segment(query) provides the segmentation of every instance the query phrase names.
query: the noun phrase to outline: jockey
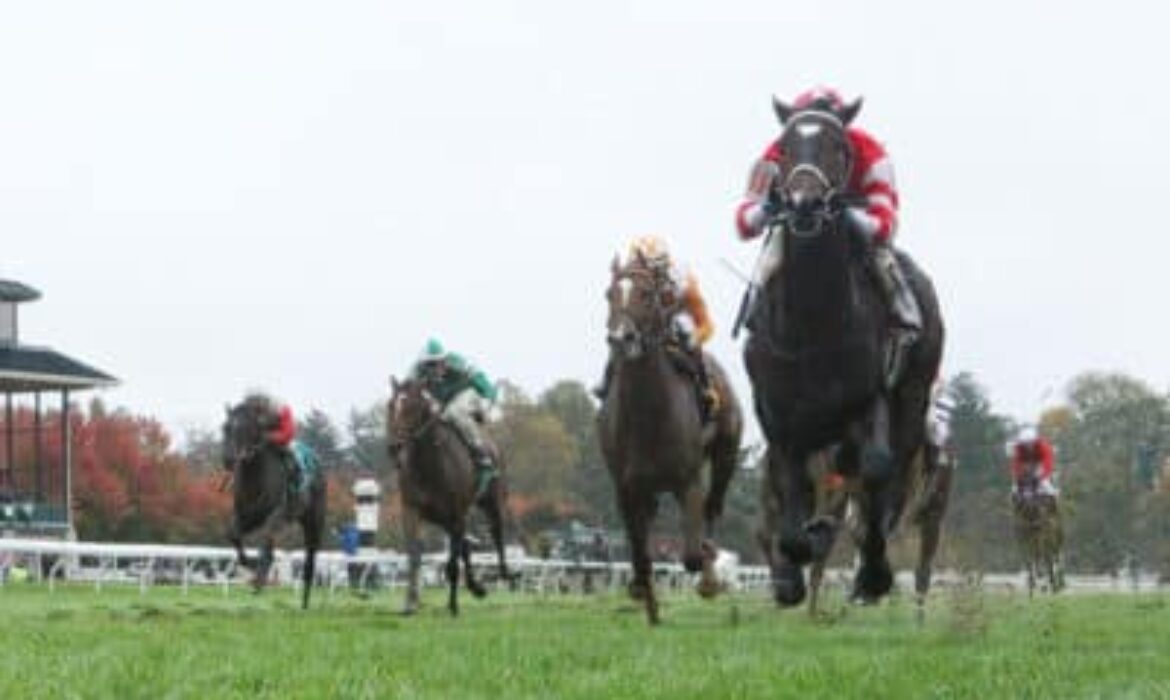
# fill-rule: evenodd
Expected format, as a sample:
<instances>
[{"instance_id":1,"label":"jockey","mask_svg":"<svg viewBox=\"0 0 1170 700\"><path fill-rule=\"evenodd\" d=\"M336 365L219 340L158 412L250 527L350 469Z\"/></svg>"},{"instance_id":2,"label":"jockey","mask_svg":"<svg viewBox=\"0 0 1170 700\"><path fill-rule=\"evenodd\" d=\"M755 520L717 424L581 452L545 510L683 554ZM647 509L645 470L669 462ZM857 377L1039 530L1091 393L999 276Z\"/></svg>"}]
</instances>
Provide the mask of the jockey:
<instances>
[{"instance_id":1,"label":"jockey","mask_svg":"<svg viewBox=\"0 0 1170 700\"><path fill-rule=\"evenodd\" d=\"M673 259L664 240L656 236L645 236L634 239L628 246L628 260L642 260L649 269L663 274L669 285L666 302L667 306L680 302L682 313L675 316L674 321L675 333L678 344L688 355L691 361L691 369L699 385L704 418L710 417L718 407L719 401L718 393L711 383L703 356L703 345L714 335L714 325L696 277L692 272L683 269ZM598 399L604 400L612 378L613 361L607 361L601 384L593 390Z\"/></svg>"},{"instance_id":2,"label":"jockey","mask_svg":"<svg viewBox=\"0 0 1170 700\"><path fill-rule=\"evenodd\" d=\"M284 463L289 466L288 473L290 481L289 494L296 494L300 487L302 466L292 448L296 435L297 427L292 408L286 403L277 401L267 394L258 393L253 395L253 400L259 405L261 425L265 431L265 440L282 453Z\"/></svg>"},{"instance_id":3,"label":"jockey","mask_svg":"<svg viewBox=\"0 0 1170 700\"><path fill-rule=\"evenodd\" d=\"M1011 470L1013 479L1012 496L1017 499L1029 480L1034 480L1036 494L1055 498L1060 494L1052 481L1054 473L1054 451L1051 443L1029 428L1022 431L1012 448Z\"/></svg>"},{"instance_id":4,"label":"jockey","mask_svg":"<svg viewBox=\"0 0 1170 700\"><path fill-rule=\"evenodd\" d=\"M457 430L471 452L478 469L481 489L494 472L494 460L481 426L488 407L484 402L495 402L498 393L497 389L484 373L460 355L446 351L439 341L433 338L427 341L419 358L410 372L410 378L422 382L428 391L440 404L442 417Z\"/></svg>"},{"instance_id":5,"label":"jockey","mask_svg":"<svg viewBox=\"0 0 1170 700\"><path fill-rule=\"evenodd\" d=\"M902 352L916 340L921 330L921 311L894 253L892 242L897 229L898 196L892 162L881 143L864 130L848 125L846 132L853 151L852 168L846 194L860 196L862 202L845 207L846 220L854 231L870 244L871 261L887 306L891 310L896 327L895 350L891 365L896 371ZM781 206L776 197L781 158L779 140L771 142L752 169L745 197L736 210L736 228L742 240L750 240L760 235ZM860 108L860 99L848 106L838 92L830 88L817 87L798 95L791 106L795 113L814 111L828 114L840 121L847 121L841 115ZM781 264L781 247L777 245L774 259L763 261L756 283L762 285Z\"/></svg>"}]
</instances>

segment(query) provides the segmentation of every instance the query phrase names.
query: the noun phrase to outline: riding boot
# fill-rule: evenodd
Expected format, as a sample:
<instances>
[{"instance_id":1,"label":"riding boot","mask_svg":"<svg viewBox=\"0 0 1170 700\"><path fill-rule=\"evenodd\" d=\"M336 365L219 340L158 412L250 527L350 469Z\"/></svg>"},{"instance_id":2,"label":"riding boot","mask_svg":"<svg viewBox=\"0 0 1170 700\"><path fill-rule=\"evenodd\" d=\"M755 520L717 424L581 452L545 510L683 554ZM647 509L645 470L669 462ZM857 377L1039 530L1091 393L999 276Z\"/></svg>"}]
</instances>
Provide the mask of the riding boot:
<instances>
[{"instance_id":1,"label":"riding boot","mask_svg":"<svg viewBox=\"0 0 1170 700\"><path fill-rule=\"evenodd\" d=\"M696 381L698 387L702 418L704 423L709 422L718 411L720 398L717 391L711 381L701 347L691 347L691 355Z\"/></svg>"},{"instance_id":2,"label":"riding boot","mask_svg":"<svg viewBox=\"0 0 1170 700\"><path fill-rule=\"evenodd\" d=\"M917 340L922 330L922 319L920 307L891 246L887 244L879 244L872 247L872 260L877 278L888 308L893 316L894 326L886 359L885 379L887 387L892 387L900 377L908 350Z\"/></svg>"},{"instance_id":3,"label":"riding boot","mask_svg":"<svg viewBox=\"0 0 1170 700\"><path fill-rule=\"evenodd\" d=\"M736 337L741 326L754 333L759 330L757 317L763 292L770 279L776 274L780 274L783 266L784 248L784 229L778 225L767 233L751 279L741 301L740 309L733 327L732 338Z\"/></svg>"},{"instance_id":4,"label":"riding boot","mask_svg":"<svg viewBox=\"0 0 1170 700\"><path fill-rule=\"evenodd\" d=\"M475 499L477 500L483 497L492 481L496 476L496 467L490 450L481 442L476 441L471 444L472 457L476 467L475 476Z\"/></svg>"},{"instance_id":5,"label":"riding boot","mask_svg":"<svg viewBox=\"0 0 1170 700\"><path fill-rule=\"evenodd\" d=\"M614 370L612 359L607 359L602 378L599 384L593 387L591 391L598 400L604 402L606 396L608 392Z\"/></svg>"},{"instance_id":6,"label":"riding boot","mask_svg":"<svg viewBox=\"0 0 1170 700\"><path fill-rule=\"evenodd\" d=\"M286 467L288 488L288 502L293 503L300 492L301 471L296 454L290 446L283 448L283 461Z\"/></svg>"}]
</instances>

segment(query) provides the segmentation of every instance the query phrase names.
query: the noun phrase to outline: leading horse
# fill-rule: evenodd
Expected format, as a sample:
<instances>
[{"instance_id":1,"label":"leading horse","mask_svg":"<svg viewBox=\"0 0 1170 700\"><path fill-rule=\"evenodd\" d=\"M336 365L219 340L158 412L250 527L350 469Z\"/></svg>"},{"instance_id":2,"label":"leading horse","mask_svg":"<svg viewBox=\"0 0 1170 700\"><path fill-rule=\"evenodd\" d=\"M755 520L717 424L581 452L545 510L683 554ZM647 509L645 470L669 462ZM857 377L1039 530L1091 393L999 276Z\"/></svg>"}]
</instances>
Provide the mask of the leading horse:
<instances>
[{"instance_id":1,"label":"leading horse","mask_svg":"<svg viewBox=\"0 0 1170 700\"><path fill-rule=\"evenodd\" d=\"M233 516L227 537L236 549L239 563L255 571L254 586L257 593L266 584L274 557L274 538L283 527L292 522L300 523L303 535L305 556L302 571L302 609L308 608L315 572L315 561L325 526L326 484L320 470L309 473L303 488L290 490L290 453L270 443L266 437L265 402L260 396L248 396L240 404L227 408L223 431L223 458L225 468L233 475ZM244 536L259 532L261 547L259 559L250 558L243 549Z\"/></svg>"},{"instance_id":2,"label":"leading horse","mask_svg":"<svg viewBox=\"0 0 1170 700\"><path fill-rule=\"evenodd\" d=\"M600 445L613 481L619 509L627 531L634 574L629 590L632 597L643 601L651 625L660 621L647 540L660 493L672 493L681 507L684 536L684 566L688 572L703 572L698 592L706 597L717 595L720 588L713 569L715 550L711 541L715 522L722 512L724 497L738 463L743 415L723 371L709 355L703 358L722 402L706 429L694 381L682 367L690 360L676 341L675 315L681 310L667 292L670 280L663 272L651 269L640 252L625 268L615 258L607 297L609 304L608 338L613 366L613 378L597 419ZM710 461L710 488L703 489L703 466Z\"/></svg>"},{"instance_id":3,"label":"leading horse","mask_svg":"<svg viewBox=\"0 0 1170 700\"><path fill-rule=\"evenodd\" d=\"M496 460L500 474L491 480L481 493L477 492L476 466L469 448L455 427L442 420L440 406L420 381L411 379L400 382L391 377L392 392L387 413L390 457L398 467L404 532L408 554L408 586L403 614L413 614L419 607L419 575L422 543L419 534L421 519L437 525L447 533L449 548L445 572L449 587L448 610L453 617L458 614L457 594L461 559L468 589L478 599L488 593L474 575L471 559L471 545L466 536L468 513L475 504L487 518L497 555L500 579L508 582L513 578L507 567L503 539L503 519L506 509L507 493L503 478L503 465L497 454Z\"/></svg>"},{"instance_id":4,"label":"leading horse","mask_svg":"<svg viewBox=\"0 0 1170 700\"><path fill-rule=\"evenodd\" d=\"M907 350L897 377L889 377L887 356L893 325L870 266L866 242L853 232L845 214L848 182L854 156L846 128L861 106L857 102L838 115L816 110L797 112L777 101L776 111L782 125L780 170L773 196L780 205L764 246L781 246L782 269L763 282L749 319L750 334L743 353L754 392L756 412L768 442L768 477L779 512L772 563L774 598L785 607L800 603L806 595L803 567L813 561L822 561L835 538L839 520L816 518L814 484L807 464L811 456L827 448L835 448L834 471L857 486L851 498L857 510L860 563L853 585L854 599L872 603L891 591L894 576L887 555L887 541L916 489L923 494L913 513L923 532L918 592L920 602L929 586L929 572L946 499L949 477L938 466L937 452L928 449L925 426L931 386L940 364L944 332L937 298L928 276L906 255L897 256L922 311L922 328L917 342ZM915 474L915 456L925 453L920 474Z\"/></svg>"}]
</instances>

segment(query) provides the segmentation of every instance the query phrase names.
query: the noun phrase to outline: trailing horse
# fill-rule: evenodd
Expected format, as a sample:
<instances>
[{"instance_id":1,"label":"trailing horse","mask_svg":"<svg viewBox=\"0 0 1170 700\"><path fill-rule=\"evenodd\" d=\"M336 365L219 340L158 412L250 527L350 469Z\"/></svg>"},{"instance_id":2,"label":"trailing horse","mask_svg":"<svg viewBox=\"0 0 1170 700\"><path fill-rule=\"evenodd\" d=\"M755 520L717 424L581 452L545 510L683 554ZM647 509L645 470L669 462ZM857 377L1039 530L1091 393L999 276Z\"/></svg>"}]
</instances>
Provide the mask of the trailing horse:
<instances>
[{"instance_id":1,"label":"trailing horse","mask_svg":"<svg viewBox=\"0 0 1170 700\"><path fill-rule=\"evenodd\" d=\"M926 591L950 481L949 472L939 466L937 450L928 449L925 426L931 386L940 365L944 331L937 299L929 278L909 257L899 253L898 261L922 312L922 327L918 340L901 355L900 370L892 376L889 362L893 323L869 263L868 243L853 232L844 211L852 149L845 129L857 107L840 117L820 112L791 112L780 104L776 108L784 126L780 147L785 154L774 196L779 208L765 243L771 256L782 260L782 269L764 280L752 304L744 359L754 391L755 409L768 442L768 478L779 510L771 559L775 599L782 605L797 605L806 595L803 566L825 558L836 536L839 520L818 519L808 461L818 451L835 447L834 471L856 486L851 497L857 510L860 565L854 581L854 598L872 603L892 588L893 575L887 556L887 541L914 494L916 484L922 485L913 512L923 534L917 587L920 602Z\"/></svg>"},{"instance_id":2,"label":"trailing horse","mask_svg":"<svg viewBox=\"0 0 1170 700\"><path fill-rule=\"evenodd\" d=\"M1055 593L1064 588L1064 577L1061 555L1063 544L1063 529L1055 497L1038 492L1035 478L1023 485L1013 499L1016 538L1025 562L1029 596L1034 594L1038 577L1048 577L1048 592Z\"/></svg>"},{"instance_id":3,"label":"trailing horse","mask_svg":"<svg viewBox=\"0 0 1170 700\"><path fill-rule=\"evenodd\" d=\"M311 471L303 477L308 480L297 489L291 488L290 472L297 467L288 463L294 458L290 452L272 444L267 440L264 400L257 396L250 396L234 407L228 407L223 430L223 456L225 468L232 473L233 493L233 516L227 537L236 549L239 563L255 571L253 584L257 593L266 584L273 560L274 539L279 532L291 522L299 522L303 535L305 557L302 570L302 608L307 609L315 574L315 556L320 547L325 523L326 486L321 470ZM243 538L254 533L258 534L261 545L259 560L254 560L244 552Z\"/></svg>"},{"instance_id":4,"label":"trailing horse","mask_svg":"<svg viewBox=\"0 0 1170 700\"><path fill-rule=\"evenodd\" d=\"M419 608L419 571L421 563L420 519L442 528L447 535L449 547L446 575L449 586L448 608L452 616L458 614L459 563L462 559L467 588L476 598L485 596L487 591L474 577L471 560L471 546L466 536L468 512L476 504L487 518L497 554L500 577L506 581L512 578L506 564L503 540L503 518L506 508L507 493L503 480L503 462L496 458L501 473L489 482L482 494L477 494L476 466L469 448L455 427L442 420L440 406L419 381L411 380L400 382L391 377L392 394L387 411L390 458L398 465L404 529L409 565L407 594L403 614L413 614Z\"/></svg>"},{"instance_id":5,"label":"trailing horse","mask_svg":"<svg viewBox=\"0 0 1170 700\"><path fill-rule=\"evenodd\" d=\"M716 519L721 515L726 491L737 465L743 418L726 376L713 358L706 356L708 373L721 398L721 405L705 429L695 381L683 368L689 360L675 342L675 316L680 308L664 301L669 280L637 258L623 268L615 258L607 296L609 304L608 337L614 371L609 390L597 417L599 438L629 540L634 576L629 588L631 596L644 602L649 621L656 625L659 617L647 540L660 493L672 493L681 507L684 536L684 567L691 572L703 572L698 592L705 596L715 596L720 588L713 569L715 547L703 538L712 538ZM704 491L703 466L711 463L710 488Z\"/></svg>"}]
</instances>

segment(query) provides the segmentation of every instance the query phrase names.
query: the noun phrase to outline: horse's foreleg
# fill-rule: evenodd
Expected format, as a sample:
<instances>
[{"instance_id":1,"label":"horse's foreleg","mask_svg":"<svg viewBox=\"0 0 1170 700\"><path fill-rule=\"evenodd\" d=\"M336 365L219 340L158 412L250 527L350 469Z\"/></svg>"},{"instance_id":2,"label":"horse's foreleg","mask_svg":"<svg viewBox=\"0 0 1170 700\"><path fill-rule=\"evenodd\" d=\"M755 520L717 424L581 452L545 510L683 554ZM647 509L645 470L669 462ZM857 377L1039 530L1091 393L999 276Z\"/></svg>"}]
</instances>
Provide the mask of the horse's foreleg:
<instances>
[{"instance_id":1,"label":"horse's foreleg","mask_svg":"<svg viewBox=\"0 0 1170 700\"><path fill-rule=\"evenodd\" d=\"M253 583L253 588L255 593L259 593L268 583L269 576L274 560L274 538L268 535L262 542L258 564Z\"/></svg>"},{"instance_id":2,"label":"horse's foreleg","mask_svg":"<svg viewBox=\"0 0 1170 700\"><path fill-rule=\"evenodd\" d=\"M701 538L704 518L704 492L701 484L695 482L678 498L682 512L684 540L684 568L691 573L701 572L701 578L695 590L704 598L715 597L719 592L719 583L714 571L715 547L713 543L706 542Z\"/></svg>"},{"instance_id":3,"label":"horse's foreleg","mask_svg":"<svg viewBox=\"0 0 1170 700\"><path fill-rule=\"evenodd\" d=\"M805 526L809 521L815 496L812 483L804 468L805 458L794 458L773 445L768 452L768 482L773 490L772 497L778 508L779 533L771 539L777 544L772 569L773 596L780 606L795 606L803 601L807 592L804 579L803 566L813 559L811 544Z\"/></svg>"},{"instance_id":4,"label":"horse's foreleg","mask_svg":"<svg viewBox=\"0 0 1170 700\"><path fill-rule=\"evenodd\" d=\"M419 585L419 579L421 564L422 545L419 535L420 520L417 509L404 503L402 517L404 538L407 552L407 590L402 614L407 615L415 614L420 606Z\"/></svg>"},{"instance_id":5,"label":"horse's foreleg","mask_svg":"<svg viewBox=\"0 0 1170 700\"><path fill-rule=\"evenodd\" d=\"M226 537L234 547L237 554L237 560L240 566L251 569L255 567L255 562L246 554L243 542L243 535L238 517L234 515Z\"/></svg>"},{"instance_id":6,"label":"horse's foreleg","mask_svg":"<svg viewBox=\"0 0 1170 700\"><path fill-rule=\"evenodd\" d=\"M887 553L887 540L892 530L902 503L902 494L896 490L898 474L904 474L912 456L902 445L896 456L889 447L890 422L888 406L885 401L879 401L875 408L861 454L862 513L865 529L861 550L861 565L857 571L853 594L855 600L866 603L874 603L892 589L894 577Z\"/></svg>"},{"instance_id":7,"label":"horse's foreleg","mask_svg":"<svg viewBox=\"0 0 1170 700\"><path fill-rule=\"evenodd\" d=\"M618 498L622 517L625 522L633 572L633 579L629 586L629 592L632 598L643 601L645 606L649 622L656 625L659 621L658 608L654 590L652 565L648 550L648 535L651 508L646 504L646 498L639 495L622 492L619 486Z\"/></svg>"},{"instance_id":8,"label":"horse's foreleg","mask_svg":"<svg viewBox=\"0 0 1170 700\"><path fill-rule=\"evenodd\" d=\"M305 553L304 566L302 574L302 609L307 610L309 606L311 592L315 582L315 559L321 543L321 526L323 519L323 511L318 515L319 508L314 507L307 510L302 523L305 546Z\"/></svg>"},{"instance_id":9,"label":"horse's foreleg","mask_svg":"<svg viewBox=\"0 0 1170 700\"><path fill-rule=\"evenodd\" d=\"M461 554L466 580L466 584L470 592L477 598L482 598L487 595L487 591L475 577L471 559L471 542L464 536L461 547Z\"/></svg>"},{"instance_id":10,"label":"horse's foreleg","mask_svg":"<svg viewBox=\"0 0 1170 700\"><path fill-rule=\"evenodd\" d=\"M448 610L452 616L458 616L458 604L457 595L459 579L459 561L464 545L464 534L461 529L450 531L448 538L449 550L445 571L449 589Z\"/></svg>"}]
</instances>

